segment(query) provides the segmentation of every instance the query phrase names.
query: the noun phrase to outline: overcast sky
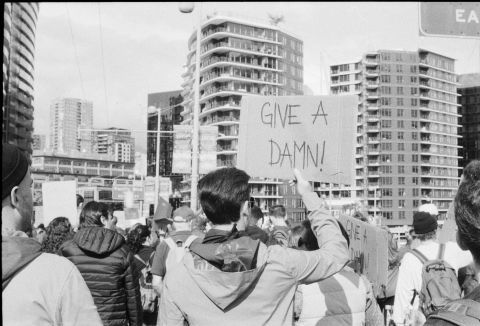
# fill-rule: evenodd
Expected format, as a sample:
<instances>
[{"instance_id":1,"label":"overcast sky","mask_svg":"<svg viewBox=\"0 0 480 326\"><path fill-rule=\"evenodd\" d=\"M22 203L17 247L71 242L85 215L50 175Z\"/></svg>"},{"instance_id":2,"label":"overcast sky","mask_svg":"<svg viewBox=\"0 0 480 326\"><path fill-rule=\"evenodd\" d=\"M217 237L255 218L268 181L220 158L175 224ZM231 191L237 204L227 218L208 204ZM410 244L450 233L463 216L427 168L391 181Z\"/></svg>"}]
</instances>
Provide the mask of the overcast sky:
<instances>
[{"instance_id":1,"label":"overcast sky","mask_svg":"<svg viewBox=\"0 0 480 326\"><path fill-rule=\"evenodd\" d=\"M94 127L102 128L111 126L136 129L146 129L147 93L180 89L181 77L187 54L187 40L194 31L196 15L179 13L178 2L166 3L147 3L41 3L36 35L35 80L35 133L48 134L49 112L50 102L57 97L69 97L82 98L93 101L94 113ZM396 3L379 2L367 3L337 3L287 2L243 3L239 2L221 3L203 3L202 13L236 13L268 22L268 14L284 15L285 21L278 26L304 40L304 82L316 96L327 90L324 80L328 65L358 58L367 50L388 49L416 50L419 46L457 59L455 67L456 73L480 72L480 40L452 38L422 37L418 35L418 2ZM134 133L138 149L145 151L145 133ZM103 36L103 60L102 58L101 35Z\"/></svg>"}]
</instances>

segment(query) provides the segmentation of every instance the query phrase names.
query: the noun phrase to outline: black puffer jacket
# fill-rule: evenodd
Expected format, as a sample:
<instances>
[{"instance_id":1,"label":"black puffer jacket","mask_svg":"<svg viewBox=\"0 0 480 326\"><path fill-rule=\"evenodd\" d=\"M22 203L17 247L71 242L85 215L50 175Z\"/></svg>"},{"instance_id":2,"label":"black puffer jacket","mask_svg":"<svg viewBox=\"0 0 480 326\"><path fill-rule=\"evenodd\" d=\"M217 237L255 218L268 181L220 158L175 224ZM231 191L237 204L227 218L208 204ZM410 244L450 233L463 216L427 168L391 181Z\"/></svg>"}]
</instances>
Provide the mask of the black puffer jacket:
<instances>
[{"instance_id":1,"label":"black puffer jacket","mask_svg":"<svg viewBox=\"0 0 480 326\"><path fill-rule=\"evenodd\" d=\"M102 227L86 227L79 230L72 240L65 242L60 249L60 254L67 258L76 265L88 285L104 326L131 326L142 325L142 308L139 288L138 275L134 275L132 267L133 256L123 237L116 232Z\"/></svg>"}]
</instances>

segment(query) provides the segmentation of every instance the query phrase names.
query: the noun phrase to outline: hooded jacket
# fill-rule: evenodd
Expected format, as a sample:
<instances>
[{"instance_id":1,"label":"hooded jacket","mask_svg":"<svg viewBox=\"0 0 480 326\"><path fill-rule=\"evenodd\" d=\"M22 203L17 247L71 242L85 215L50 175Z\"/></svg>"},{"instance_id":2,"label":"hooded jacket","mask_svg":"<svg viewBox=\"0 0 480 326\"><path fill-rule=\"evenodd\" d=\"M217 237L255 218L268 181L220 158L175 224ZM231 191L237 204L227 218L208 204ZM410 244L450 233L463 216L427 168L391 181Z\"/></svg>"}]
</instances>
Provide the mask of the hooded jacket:
<instances>
[{"instance_id":1,"label":"hooded jacket","mask_svg":"<svg viewBox=\"0 0 480 326\"><path fill-rule=\"evenodd\" d=\"M2 325L36 325L40 326L55 325L87 325L98 326L102 324L89 290L77 268L68 260L53 254L41 253L41 247L39 243L23 234L19 236L2 236Z\"/></svg>"},{"instance_id":2,"label":"hooded jacket","mask_svg":"<svg viewBox=\"0 0 480 326\"><path fill-rule=\"evenodd\" d=\"M128 325L133 326L142 324L142 310L139 287L138 275L135 275L132 267L133 255L120 234L114 231L101 227L94 226L80 229L75 235L73 239L63 244L59 252L76 265L87 284L104 325L113 326Z\"/></svg>"},{"instance_id":3,"label":"hooded jacket","mask_svg":"<svg viewBox=\"0 0 480 326\"><path fill-rule=\"evenodd\" d=\"M348 261L347 244L339 229L335 218L320 209L321 201L315 193L307 193L303 198L306 205L312 212L310 216L312 227L318 238L320 249L316 251L306 252L283 247L278 245L267 247L258 240L241 236L235 229L228 234L221 235L221 231L213 229L207 233L203 242L195 241L190 247L190 253L185 254L182 261L166 274L164 291L161 300L159 318L160 325L182 325L186 318L191 326L204 325L293 325L293 299L297 284L317 282L339 271Z\"/></svg>"}]
</instances>

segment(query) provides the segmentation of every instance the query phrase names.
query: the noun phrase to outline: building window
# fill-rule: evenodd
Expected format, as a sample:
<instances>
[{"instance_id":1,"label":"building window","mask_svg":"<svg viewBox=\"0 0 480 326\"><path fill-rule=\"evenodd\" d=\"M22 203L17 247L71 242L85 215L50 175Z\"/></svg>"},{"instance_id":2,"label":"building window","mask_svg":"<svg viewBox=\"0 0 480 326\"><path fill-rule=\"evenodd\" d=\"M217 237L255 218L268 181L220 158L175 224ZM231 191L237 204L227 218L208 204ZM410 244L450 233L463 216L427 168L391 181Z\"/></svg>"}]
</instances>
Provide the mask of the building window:
<instances>
[{"instance_id":1,"label":"building window","mask_svg":"<svg viewBox=\"0 0 480 326\"><path fill-rule=\"evenodd\" d=\"M398 143L398 151L404 151L405 149L405 144L403 143Z\"/></svg>"},{"instance_id":2,"label":"building window","mask_svg":"<svg viewBox=\"0 0 480 326\"><path fill-rule=\"evenodd\" d=\"M383 212L383 218L389 220L393 219L393 212Z\"/></svg>"},{"instance_id":3,"label":"building window","mask_svg":"<svg viewBox=\"0 0 480 326\"><path fill-rule=\"evenodd\" d=\"M391 151L392 149L392 143L381 143L381 149L387 151Z\"/></svg>"},{"instance_id":4,"label":"building window","mask_svg":"<svg viewBox=\"0 0 480 326\"><path fill-rule=\"evenodd\" d=\"M416 152L417 150L418 152L419 146L418 148L418 143L412 143L411 145L412 151Z\"/></svg>"},{"instance_id":5,"label":"building window","mask_svg":"<svg viewBox=\"0 0 480 326\"><path fill-rule=\"evenodd\" d=\"M412 139L413 140L417 140L418 138L418 133L417 132L413 132L411 133Z\"/></svg>"},{"instance_id":6,"label":"building window","mask_svg":"<svg viewBox=\"0 0 480 326\"><path fill-rule=\"evenodd\" d=\"M414 174L418 174L419 171L418 166L412 166L411 169L412 169L412 173Z\"/></svg>"},{"instance_id":7,"label":"building window","mask_svg":"<svg viewBox=\"0 0 480 326\"><path fill-rule=\"evenodd\" d=\"M398 162L404 162L404 154L398 154L397 158L398 156Z\"/></svg>"},{"instance_id":8,"label":"building window","mask_svg":"<svg viewBox=\"0 0 480 326\"><path fill-rule=\"evenodd\" d=\"M381 135L382 140L388 140L392 139L392 132L388 131L383 131L382 130Z\"/></svg>"},{"instance_id":9,"label":"building window","mask_svg":"<svg viewBox=\"0 0 480 326\"><path fill-rule=\"evenodd\" d=\"M405 211L399 211L399 219L405 219L406 218L405 215Z\"/></svg>"},{"instance_id":10,"label":"building window","mask_svg":"<svg viewBox=\"0 0 480 326\"><path fill-rule=\"evenodd\" d=\"M403 87L397 87L397 94L401 95L405 94L403 92Z\"/></svg>"},{"instance_id":11,"label":"building window","mask_svg":"<svg viewBox=\"0 0 480 326\"><path fill-rule=\"evenodd\" d=\"M401 73L403 72L403 66L399 64L397 64L396 67L396 72Z\"/></svg>"},{"instance_id":12,"label":"building window","mask_svg":"<svg viewBox=\"0 0 480 326\"><path fill-rule=\"evenodd\" d=\"M397 128L402 129L404 128L404 121L402 120L397 120Z\"/></svg>"},{"instance_id":13,"label":"building window","mask_svg":"<svg viewBox=\"0 0 480 326\"><path fill-rule=\"evenodd\" d=\"M412 177L412 183L416 185L418 185L418 182L419 178L417 177Z\"/></svg>"},{"instance_id":14,"label":"building window","mask_svg":"<svg viewBox=\"0 0 480 326\"><path fill-rule=\"evenodd\" d=\"M381 189L381 193L382 197L391 197L392 195L392 189L390 188L383 188L385 189Z\"/></svg>"},{"instance_id":15,"label":"building window","mask_svg":"<svg viewBox=\"0 0 480 326\"><path fill-rule=\"evenodd\" d=\"M397 167L398 169L398 174L404 174L405 172L405 167L402 165L401 165Z\"/></svg>"},{"instance_id":16,"label":"building window","mask_svg":"<svg viewBox=\"0 0 480 326\"><path fill-rule=\"evenodd\" d=\"M417 117L418 113L418 111L414 109L412 109L411 112L411 117L413 118ZM411 101L412 106L416 106L417 102L417 101L418 100L414 99L412 99L412 103ZM413 100L414 100L416 101L414 102Z\"/></svg>"},{"instance_id":17,"label":"building window","mask_svg":"<svg viewBox=\"0 0 480 326\"><path fill-rule=\"evenodd\" d=\"M413 207L416 208L419 206L419 200L413 200Z\"/></svg>"},{"instance_id":18,"label":"building window","mask_svg":"<svg viewBox=\"0 0 480 326\"><path fill-rule=\"evenodd\" d=\"M404 132L398 132L397 135L397 139L402 140L404 139Z\"/></svg>"},{"instance_id":19,"label":"building window","mask_svg":"<svg viewBox=\"0 0 480 326\"><path fill-rule=\"evenodd\" d=\"M392 121L390 120L382 120L381 123L381 127L384 128L391 128L392 126Z\"/></svg>"},{"instance_id":20,"label":"building window","mask_svg":"<svg viewBox=\"0 0 480 326\"><path fill-rule=\"evenodd\" d=\"M412 155L412 162L418 162L418 155L414 155L416 154Z\"/></svg>"},{"instance_id":21,"label":"building window","mask_svg":"<svg viewBox=\"0 0 480 326\"><path fill-rule=\"evenodd\" d=\"M398 188L398 195L399 197L403 197L406 196L405 188Z\"/></svg>"},{"instance_id":22,"label":"building window","mask_svg":"<svg viewBox=\"0 0 480 326\"><path fill-rule=\"evenodd\" d=\"M403 117L404 110L402 109L397 109L397 117Z\"/></svg>"},{"instance_id":23,"label":"building window","mask_svg":"<svg viewBox=\"0 0 480 326\"><path fill-rule=\"evenodd\" d=\"M400 200L398 201L399 203L398 208L405 208L405 200Z\"/></svg>"},{"instance_id":24,"label":"building window","mask_svg":"<svg viewBox=\"0 0 480 326\"><path fill-rule=\"evenodd\" d=\"M405 177L398 177L398 184L400 185L404 185L405 183Z\"/></svg>"},{"instance_id":25,"label":"building window","mask_svg":"<svg viewBox=\"0 0 480 326\"><path fill-rule=\"evenodd\" d=\"M397 98L396 101L398 106L403 106L404 104L403 98Z\"/></svg>"},{"instance_id":26,"label":"building window","mask_svg":"<svg viewBox=\"0 0 480 326\"><path fill-rule=\"evenodd\" d=\"M396 76L397 83L402 84L403 82L403 76Z\"/></svg>"}]
</instances>

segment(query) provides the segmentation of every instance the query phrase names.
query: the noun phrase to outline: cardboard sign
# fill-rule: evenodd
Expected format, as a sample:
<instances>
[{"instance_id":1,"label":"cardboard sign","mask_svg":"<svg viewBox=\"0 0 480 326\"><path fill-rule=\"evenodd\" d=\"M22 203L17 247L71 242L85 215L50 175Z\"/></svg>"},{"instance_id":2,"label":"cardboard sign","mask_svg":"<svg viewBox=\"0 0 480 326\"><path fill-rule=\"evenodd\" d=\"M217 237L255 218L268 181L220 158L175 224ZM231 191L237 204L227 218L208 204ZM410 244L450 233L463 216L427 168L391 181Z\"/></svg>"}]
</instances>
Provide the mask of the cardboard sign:
<instances>
[{"instance_id":1,"label":"cardboard sign","mask_svg":"<svg viewBox=\"0 0 480 326\"><path fill-rule=\"evenodd\" d=\"M76 180L72 180L68 181L63 181L45 182L42 184L43 206L43 222L46 227L55 217L67 217L72 225L76 226L79 222L76 203L76 191L77 185Z\"/></svg>"},{"instance_id":2,"label":"cardboard sign","mask_svg":"<svg viewBox=\"0 0 480 326\"><path fill-rule=\"evenodd\" d=\"M242 98L242 108L240 120L238 166L253 177L262 177L286 179L293 179L293 168L299 169L307 180L314 181L351 184L354 167L356 122L358 98L352 94L344 96L286 96L280 97L246 96Z\"/></svg>"},{"instance_id":3,"label":"cardboard sign","mask_svg":"<svg viewBox=\"0 0 480 326\"><path fill-rule=\"evenodd\" d=\"M441 230L439 231L438 240L441 243L445 243L449 241L456 241L456 235L457 229L454 212L454 207L453 202L452 202L449 207L446 218Z\"/></svg>"},{"instance_id":4,"label":"cardboard sign","mask_svg":"<svg viewBox=\"0 0 480 326\"><path fill-rule=\"evenodd\" d=\"M386 231L377 227L361 221L355 218L340 214L339 219L345 228L350 240L350 258L354 263L354 268L357 273L365 275L373 284L375 294L381 295L383 286L387 287L388 269L388 235Z\"/></svg>"}]
</instances>

